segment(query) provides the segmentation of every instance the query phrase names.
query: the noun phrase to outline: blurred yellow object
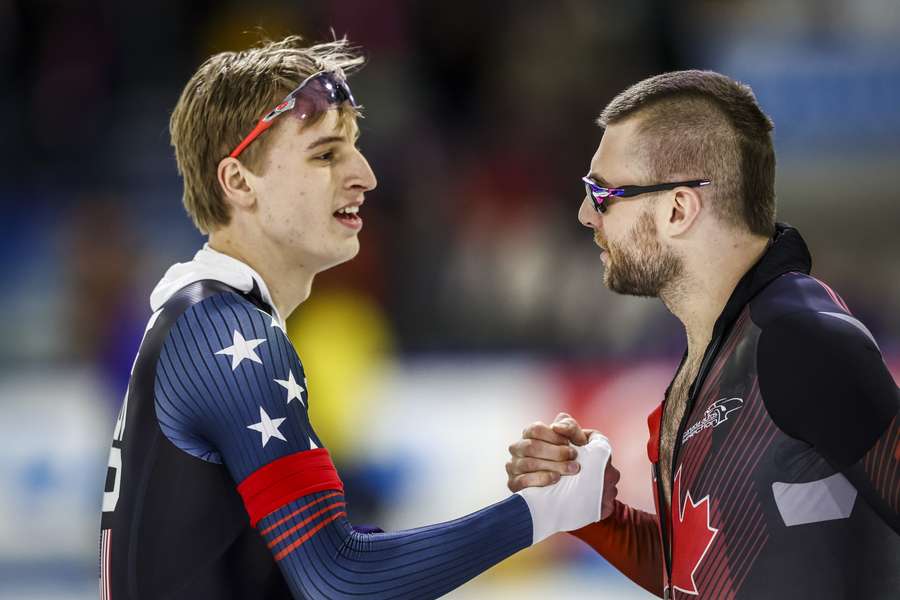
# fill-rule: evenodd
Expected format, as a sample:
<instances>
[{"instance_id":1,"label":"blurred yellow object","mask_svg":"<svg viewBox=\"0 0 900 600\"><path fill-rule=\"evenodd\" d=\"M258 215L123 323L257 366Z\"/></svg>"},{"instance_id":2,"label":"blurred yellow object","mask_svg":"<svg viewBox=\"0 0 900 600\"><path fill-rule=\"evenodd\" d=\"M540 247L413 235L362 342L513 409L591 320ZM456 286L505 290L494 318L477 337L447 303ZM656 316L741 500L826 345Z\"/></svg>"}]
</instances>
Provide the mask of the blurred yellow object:
<instances>
[{"instance_id":1,"label":"blurred yellow object","mask_svg":"<svg viewBox=\"0 0 900 600\"><path fill-rule=\"evenodd\" d=\"M354 433L376 416L372 401L374 395L366 391L377 382L378 376L391 354L393 346L393 336L383 310L376 302L364 294L352 290L323 288L315 290L310 297L288 320L288 335L298 352L307 378L310 420L318 436L337 460L351 458L363 449L354 445Z\"/></svg>"}]
</instances>

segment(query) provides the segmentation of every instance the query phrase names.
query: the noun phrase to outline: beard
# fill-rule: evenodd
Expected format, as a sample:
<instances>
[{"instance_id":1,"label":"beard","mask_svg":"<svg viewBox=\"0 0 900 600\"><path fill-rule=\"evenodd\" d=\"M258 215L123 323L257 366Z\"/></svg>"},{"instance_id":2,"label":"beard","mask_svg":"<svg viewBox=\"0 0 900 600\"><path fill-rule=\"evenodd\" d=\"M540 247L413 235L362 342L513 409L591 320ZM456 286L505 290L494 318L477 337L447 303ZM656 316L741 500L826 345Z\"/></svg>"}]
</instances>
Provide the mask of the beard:
<instances>
[{"instance_id":1,"label":"beard","mask_svg":"<svg viewBox=\"0 0 900 600\"><path fill-rule=\"evenodd\" d=\"M671 285L681 276L683 269L683 261L672 250L665 247L658 239L656 225L649 210L641 214L624 243L597 240L608 252L608 258L604 276L604 283L610 290L622 294L643 297L659 297L661 292Z\"/></svg>"}]
</instances>

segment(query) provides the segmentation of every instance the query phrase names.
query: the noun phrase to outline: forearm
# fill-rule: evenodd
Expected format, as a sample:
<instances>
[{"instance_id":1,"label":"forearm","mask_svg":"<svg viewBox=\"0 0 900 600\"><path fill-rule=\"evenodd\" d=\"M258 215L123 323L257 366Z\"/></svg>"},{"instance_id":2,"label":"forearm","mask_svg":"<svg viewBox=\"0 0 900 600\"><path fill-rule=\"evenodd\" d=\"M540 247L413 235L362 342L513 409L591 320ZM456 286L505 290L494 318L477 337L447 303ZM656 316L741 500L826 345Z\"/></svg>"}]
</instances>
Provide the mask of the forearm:
<instances>
[{"instance_id":1,"label":"forearm","mask_svg":"<svg viewBox=\"0 0 900 600\"><path fill-rule=\"evenodd\" d=\"M333 492L323 492L309 496L280 509L259 523L258 527L276 558L295 596L299 598L436 598L463 584L489 568L532 543L531 515L525 501L517 495L465 517L444 523L400 532L368 534L355 532L346 517L343 495Z\"/></svg>"},{"instance_id":2,"label":"forearm","mask_svg":"<svg viewBox=\"0 0 900 600\"><path fill-rule=\"evenodd\" d=\"M577 537L587 543L610 563L630 579L653 594L662 597L663 556L658 530L658 517L616 501L613 514L603 520L572 532Z\"/></svg>"}]
</instances>

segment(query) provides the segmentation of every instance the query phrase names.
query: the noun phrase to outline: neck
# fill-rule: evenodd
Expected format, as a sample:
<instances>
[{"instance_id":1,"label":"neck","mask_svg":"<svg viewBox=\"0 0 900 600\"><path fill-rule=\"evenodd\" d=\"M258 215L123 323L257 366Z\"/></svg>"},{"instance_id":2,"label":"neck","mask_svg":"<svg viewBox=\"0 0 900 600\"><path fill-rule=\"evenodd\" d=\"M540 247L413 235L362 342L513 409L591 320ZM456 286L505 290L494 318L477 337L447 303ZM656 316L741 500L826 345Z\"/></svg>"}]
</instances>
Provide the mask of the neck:
<instances>
[{"instance_id":1,"label":"neck","mask_svg":"<svg viewBox=\"0 0 900 600\"><path fill-rule=\"evenodd\" d=\"M300 265L290 263L281 253L277 252L275 243L259 243L249 244L242 242L247 236L236 236L226 228L209 234L209 246L213 249L243 262L252 268L261 276L267 287L277 310L284 319L288 318L299 305L309 297L313 280L316 273ZM256 236L258 240L263 236Z\"/></svg>"},{"instance_id":2,"label":"neck","mask_svg":"<svg viewBox=\"0 0 900 600\"><path fill-rule=\"evenodd\" d=\"M766 251L768 239L755 236L746 236L737 239L726 236L721 244L710 244L707 252L693 253L695 257L693 263L686 257L684 275L661 292L660 297L669 310L681 321L686 331L689 357L696 358L703 354L711 339L714 326L739 281Z\"/></svg>"}]
</instances>

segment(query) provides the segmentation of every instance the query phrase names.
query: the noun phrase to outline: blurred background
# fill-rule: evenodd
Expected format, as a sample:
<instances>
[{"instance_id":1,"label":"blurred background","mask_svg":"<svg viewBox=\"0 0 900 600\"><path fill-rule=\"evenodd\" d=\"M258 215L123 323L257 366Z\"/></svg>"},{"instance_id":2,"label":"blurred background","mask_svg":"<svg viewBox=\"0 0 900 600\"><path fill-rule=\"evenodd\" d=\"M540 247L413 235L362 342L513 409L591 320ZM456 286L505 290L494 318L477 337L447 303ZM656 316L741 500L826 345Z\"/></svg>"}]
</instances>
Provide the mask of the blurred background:
<instances>
[{"instance_id":1,"label":"blurred background","mask_svg":"<svg viewBox=\"0 0 900 600\"><path fill-rule=\"evenodd\" d=\"M180 206L181 186L168 140L168 118L182 87L205 56L296 32L316 42L345 34L363 47L370 62L351 82L366 110L361 143L380 181L367 199L360 257L318 277L311 299L293 315L288 327L309 374L312 419L346 480L352 520L401 529L459 516L505 497L506 446L533 420L551 420L560 409L607 433L615 446L622 500L650 509L645 417L660 400L684 347L681 327L658 301L619 297L604 289L598 251L576 219L584 174L602 133L593 122L605 104L627 85L663 71L694 67L715 69L750 84L776 125L779 218L800 228L814 253L814 274L830 282L878 339L897 380L900 370L900 4L893 0L612 1L584 0L425 3L406 0L312 2L0 0L0 101L2 105L0 261L6 282L0 312L0 598L80 599L96 597L99 509L113 424L149 311L148 293L170 263L188 260L203 242ZM470 582L450 598L649 597L578 541L558 535Z\"/></svg>"}]
</instances>

